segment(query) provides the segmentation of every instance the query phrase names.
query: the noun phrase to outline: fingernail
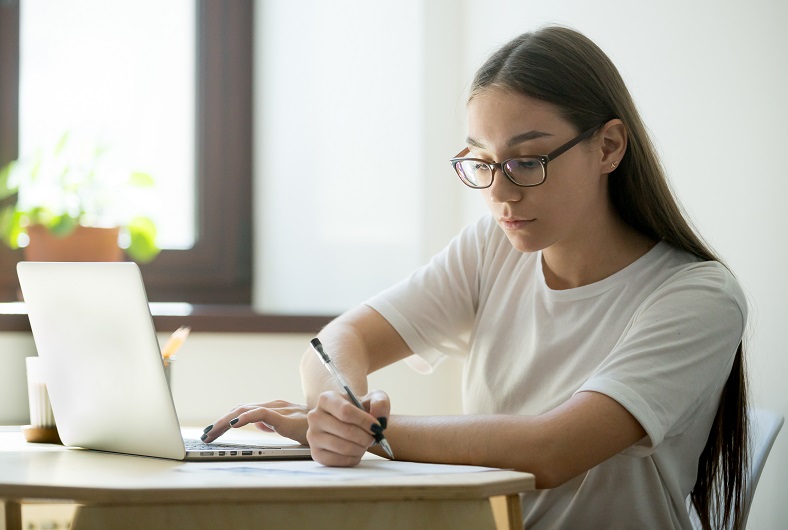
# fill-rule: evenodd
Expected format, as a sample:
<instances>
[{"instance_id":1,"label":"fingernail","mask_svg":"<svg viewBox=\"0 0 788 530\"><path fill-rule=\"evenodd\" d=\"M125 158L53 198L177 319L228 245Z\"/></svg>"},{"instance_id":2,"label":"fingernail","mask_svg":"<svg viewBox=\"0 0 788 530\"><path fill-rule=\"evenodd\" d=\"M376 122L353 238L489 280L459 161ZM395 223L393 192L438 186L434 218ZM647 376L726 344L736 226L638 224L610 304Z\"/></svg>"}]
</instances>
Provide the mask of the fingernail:
<instances>
[{"instance_id":1,"label":"fingernail","mask_svg":"<svg viewBox=\"0 0 788 530\"><path fill-rule=\"evenodd\" d=\"M378 418L377 418L383 430L385 430L387 426L387 418L385 417L380 417Z\"/></svg>"},{"instance_id":2,"label":"fingernail","mask_svg":"<svg viewBox=\"0 0 788 530\"><path fill-rule=\"evenodd\" d=\"M201 440L204 441L205 441L207 437L207 433L201 436Z\"/></svg>"},{"instance_id":3,"label":"fingernail","mask_svg":"<svg viewBox=\"0 0 788 530\"><path fill-rule=\"evenodd\" d=\"M376 435L378 435L382 434L383 429L381 425L376 424L372 424L370 428L371 432Z\"/></svg>"},{"instance_id":4,"label":"fingernail","mask_svg":"<svg viewBox=\"0 0 788 530\"><path fill-rule=\"evenodd\" d=\"M234 425L238 423L239 422L239 418L233 418L229 423L230 425Z\"/></svg>"},{"instance_id":5,"label":"fingernail","mask_svg":"<svg viewBox=\"0 0 788 530\"><path fill-rule=\"evenodd\" d=\"M203 432L206 433L208 433L213 427L213 423L205 428Z\"/></svg>"}]
</instances>

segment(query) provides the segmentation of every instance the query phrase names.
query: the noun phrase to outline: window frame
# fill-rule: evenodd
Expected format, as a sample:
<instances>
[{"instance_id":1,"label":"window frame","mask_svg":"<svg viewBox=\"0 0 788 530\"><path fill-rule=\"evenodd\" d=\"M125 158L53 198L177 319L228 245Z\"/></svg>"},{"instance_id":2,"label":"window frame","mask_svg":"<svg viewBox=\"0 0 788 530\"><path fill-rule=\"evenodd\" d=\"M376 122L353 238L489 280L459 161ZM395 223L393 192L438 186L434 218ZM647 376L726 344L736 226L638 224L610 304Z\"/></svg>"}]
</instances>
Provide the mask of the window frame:
<instances>
[{"instance_id":1,"label":"window frame","mask_svg":"<svg viewBox=\"0 0 788 530\"><path fill-rule=\"evenodd\" d=\"M163 250L153 262L141 266L149 299L153 301L174 301L198 304L252 304L252 245L253 47L254 27L253 0L226 2L222 0L197 0L196 101L196 220L198 237L194 248L185 250ZM20 8L18 0L0 0L0 165L18 157L19 101L19 24ZM0 301L18 300L18 282L14 265L23 258L20 250L13 251L0 244Z\"/></svg>"}]
</instances>

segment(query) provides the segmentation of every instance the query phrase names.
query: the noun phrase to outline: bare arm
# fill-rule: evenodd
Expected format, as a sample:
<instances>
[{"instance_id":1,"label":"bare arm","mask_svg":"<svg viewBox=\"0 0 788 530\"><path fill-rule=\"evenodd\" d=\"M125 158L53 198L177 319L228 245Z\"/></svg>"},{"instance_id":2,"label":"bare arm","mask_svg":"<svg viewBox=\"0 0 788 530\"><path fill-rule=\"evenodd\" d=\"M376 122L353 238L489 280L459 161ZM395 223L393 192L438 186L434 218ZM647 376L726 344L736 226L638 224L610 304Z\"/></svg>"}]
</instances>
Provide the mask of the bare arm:
<instances>
[{"instance_id":1,"label":"bare arm","mask_svg":"<svg viewBox=\"0 0 788 530\"><path fill-rule=\"evenodd\" d=\"M644 437L646 432L630 413L616 401L605 395L593 392L581 392L550 412L539 416L493 415L425 417L394 416L390 420L386 435L398 459L414 461L477 465L512 469L534 473L538 488L552 488L561 484L614 456Z\"/></svg>"},{"instance_id":2,"label":"bare arm","mask_svg":"<svg viewBox=\"0 0 788 530\"><path fill-rule=\"evenodd\" d=\"M318 335L325 349L352 389L359 397L368 393L367 376L373 372L408 356L412 353L401 337L381 315L367 306L360 306L336 319L323 329ZM330 390L338 390L331 377L311 348L304 353L301 363L301 376L308 407L313 408L322 392Z\"/></svg>"}]
</instances>

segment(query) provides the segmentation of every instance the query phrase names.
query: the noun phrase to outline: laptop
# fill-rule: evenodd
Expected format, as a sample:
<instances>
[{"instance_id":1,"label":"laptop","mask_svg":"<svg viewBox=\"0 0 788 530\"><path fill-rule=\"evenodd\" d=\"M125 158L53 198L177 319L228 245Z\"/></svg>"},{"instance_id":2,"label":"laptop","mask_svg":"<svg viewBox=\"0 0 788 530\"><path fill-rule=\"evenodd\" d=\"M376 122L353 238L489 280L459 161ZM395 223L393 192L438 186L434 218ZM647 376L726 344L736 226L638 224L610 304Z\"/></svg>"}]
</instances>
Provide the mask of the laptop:
<instances>
[{"instance_id":1,"label":"laptop","mask_svg":"<svg viewBox=\"0 0 788 530\"><path fill-rule=\"evenodd\" d=\"M222 443L202 444L198 439L187 443L197 445L187 449L165 374L158 342L141 274L137 264L130 262L23 262L18 262L17 271L38 355L43 361L45 379L59 435L65 445L87 449L179 460L241 460L310 458L309 448L283 438L265 440L250 446Z\"/></svg>"}]
</instances>

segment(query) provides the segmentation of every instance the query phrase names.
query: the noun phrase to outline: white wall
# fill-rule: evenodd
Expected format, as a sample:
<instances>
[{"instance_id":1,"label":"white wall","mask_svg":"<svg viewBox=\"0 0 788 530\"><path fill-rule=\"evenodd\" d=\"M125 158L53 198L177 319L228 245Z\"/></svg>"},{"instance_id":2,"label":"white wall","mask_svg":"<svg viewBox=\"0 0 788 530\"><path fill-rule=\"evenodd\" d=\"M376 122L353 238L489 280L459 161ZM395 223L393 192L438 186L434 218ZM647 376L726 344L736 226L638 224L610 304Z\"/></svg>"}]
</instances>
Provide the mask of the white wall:
<instances>
[{"instance_id":1,"label":"white wall","mask_svg":"<svg viewBox=\"0 0 788 530\"><path fill-rule=\"evenodd\" d=\"M395 4L354 0L285 2L262 0L257 5L255 155L255 199L256 258L255 306L261 310L291 313L340 313L405 276L445 245L465 222L457 206L467 194L458 183L447 161L463 144L458 110L463 108L462 54L456 53L461 44L461 13L452 1L403 0Z\"/></svg>"}]
</instances>

